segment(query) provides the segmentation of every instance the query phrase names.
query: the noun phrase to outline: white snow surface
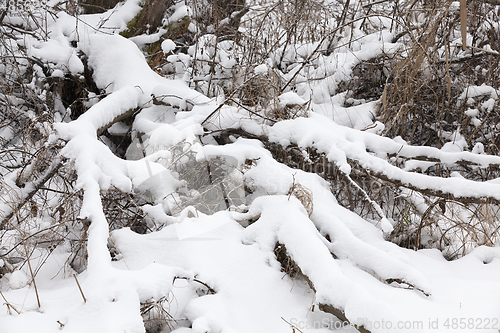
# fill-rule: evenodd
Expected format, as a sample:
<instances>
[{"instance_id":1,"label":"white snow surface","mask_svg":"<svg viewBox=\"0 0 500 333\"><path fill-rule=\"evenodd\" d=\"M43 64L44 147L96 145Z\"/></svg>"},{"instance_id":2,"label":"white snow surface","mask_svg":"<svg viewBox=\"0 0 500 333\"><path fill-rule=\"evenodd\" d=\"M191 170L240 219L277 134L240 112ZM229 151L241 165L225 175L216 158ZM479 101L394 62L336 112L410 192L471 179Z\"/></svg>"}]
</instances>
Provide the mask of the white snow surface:
<instances>
[{"instance_id":1,"label":"white snow surface","mask_svg":"<svg viewBox=\"0 0 500 333\"><path fill-rule=\"evenodd\" d=\"M438 250L411 251L384 240L383 233L391 228L386 219L378 227L339 205L330 191L328 183L316 174L292 169L275 161L260 141L240 139L224 146L213 144L201 145L199 137L203 132L202 121L218 107L217 102L188 87L183 81L165 79L150 69L136 43L116 35L139 10L139 0L127 0L105 14L82 16L77 29L74 18L62 13L51 22L53 32L47 42L26 44L32 55L54 63L72 73L82 73L83 67L69 41L79 33L79 49L87 55L98 86L108 94L75 121L55 124L56 136L68 142L61 153L74 162L83 199L80 217L91 221L88 238L88 270L78 275L61 268L69 253L59 246L35 277L38 289L36 293L27 267L1 278L0 333L43 332L79 332L134 333L145 332L139 303L169 297L169 311L180 324L174 332L257 332L288 333L292 331L288 321L304 332L331 332L338 319L319 310L320 305L331 305L343 310L352 324L363 325L373 332L431 332L454 331L496 333L500 327L500 247L480 247L461 259L448 263ZM500 185L496 182L478 183L459 178L435 178L397 168L387 162L388 155L415 158L424 155L450 164L463 160L481 166L500 163L500 157L473 153L412 146L362 130L373 123L374 102L348 108L333 102L337 84L350 73L357 62L398 47L385 41L391 37L388 33L381 38L366 35L356 52L338 55L323 68L332 78L329 86L323 81L311 90L285 93L279 97L282 105L312 103L309 117L283 121L271 126L256 123L249 113L232 106L221 107L216 121L205 125L206 129L240 127L256 135L267 134L272 142L316 148L348 175L350 171L349 159L364 167L410 185L451 193L456 196L488 196L500 200ZM223 211L210 215L185 210L178 217L164 214L162 199L144 210L165 225L162 230L143 235L136 234L127 228L110 232L102 207L100 192L114 186L125 192L137 191L143 183L159 198L168 197L184 184L165 166L173 161L169 148L185 141L201 157L231 156L241 164L253 159L256 165L244 172L243 179L254 188L247 212ZM145 157L135 161L126 161L116 156L98 138L97 132L122 114L134 108L141 108L132 129L145 134ZM284 245L288 254L310 280L283 274L273 251L277 243ZM310 216L300 200L287 193L295 181L311 190L314 210ZM445 329L454 318L495 323L495 329ZM472 98L482 95L498 98L498 92L490 87L471 87L461 98ZM152 103L152 96L179 109L168 114ZM119 261L112 261L108 248L109 241L120 251ZM188 14L187 7L181 5L174 14L181 17ZM33 266L40 264L41 256L34 255L31 260ZM355 328L347 326L334 331L356 332ZM173 50L171 42L161 46L166 53ZM146 182L155 175L162 175L160 182ZM214 289L215 294L206 294L206 287L200 281ZM261 64L255 73L266 72ZM257 220L246 226L250 217Z\"/></svg>"}]
</instances>

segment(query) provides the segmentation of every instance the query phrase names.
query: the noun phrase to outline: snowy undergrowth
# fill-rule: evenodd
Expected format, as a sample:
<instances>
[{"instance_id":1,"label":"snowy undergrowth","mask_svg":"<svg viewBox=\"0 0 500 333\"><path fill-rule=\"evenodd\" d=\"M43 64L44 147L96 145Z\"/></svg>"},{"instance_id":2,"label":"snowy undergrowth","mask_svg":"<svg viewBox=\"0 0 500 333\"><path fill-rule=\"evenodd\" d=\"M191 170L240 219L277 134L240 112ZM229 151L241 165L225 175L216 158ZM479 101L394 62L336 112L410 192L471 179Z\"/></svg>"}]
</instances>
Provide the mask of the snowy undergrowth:
<instances>
[{"instance_id":1,"label":"snowy undergrowth","mask_svg":"<svg viewBox=\"0 0 500 333\"><path fill-rule=\"evenodd\" d=\"M410 251L383 239L392 228L382 215L378 221L368 221L340 206L330 191L330 184L319 175L292 168L276 161L261 140L229 137L230 143L218 144L215 138L217 131L238 130L281 145L315 149L348 176L353 160L367 169L407 185L460 196L500 198L495 181L482 183L462 179L430 177L393 166L388 160L397 155L409 159L426 156L447 164L463 161L485 167L499 162L496 156L412 146L376 134L382 125L373 122L374 102L345 108L342 94L335 94L339 83L349 77L355 64L393 49L389 34L359 36L352 50L340 46L334 53L316 58L311 67L297 65L297 59L307 60L319 43L287 55L282 80L293 80L297 91L280 94L281 106L311 104L307 116L273 123L256 109L238 107L220 96L211 99L189 87L184 81L166 79L150 69L135 43L115 34L139 11L138 1L127 1L106 14L81 16L82 24L63 12L50 23L51 34L46 42L32 42L31 54L53 64L57 69L77 74L84 68L76 53L84 52L96 84L106 95L75 120L57 122L48 143L65 145L60 154L74 163L77 179L75 188L83 193L78 218L88 223L88 269L76 276L64 263L69 255L67 245L57 246L48 258L35 252L24 266L0 279L0 288L4 304L0 311L0 332L125 332L145 332L141 303L168 299L169 325L162 326L165 332L291 332L290 322L303 332L326 332L341 325L327 309L332 307L352 325L374 332L389 332L402 323L407 332L433 331L432 321L444 324L447 318L498 318L500 306L500 250L496 247L479 247L463 258L449 263L438 250ZM242 205L207 215L191 206L176 212L177 202L198 194L173 166L190 163L192 155L198 163L221 158L237 162L229 176L244 183L248 192ZM148 202L142 208L159 228L142 236L126 228L111 232L103 209L102 194L113 188L138 196L148 191ZM136 113L131 133L143 155L128 161L117 156L99 137L103 130L132 109ZM283 271L275 251L277 245L284 246L289 260L301 273L292 278ZM11 247L14 237L2 236L2 246ZM355 328L346 324L337 331L355 332ZM263 74L274 64L268 63L255 72ZM31 267L41 267L32 281ZM118 253L112 261L110 246ZM311 76L328 78L310 81ZM69 42L78 41L76 50ZM223 64L232 67L229 58ZM203 85L199 90L210 93ZM340 38L339 45L348 44Z\"/></svg>"}]
</instances>

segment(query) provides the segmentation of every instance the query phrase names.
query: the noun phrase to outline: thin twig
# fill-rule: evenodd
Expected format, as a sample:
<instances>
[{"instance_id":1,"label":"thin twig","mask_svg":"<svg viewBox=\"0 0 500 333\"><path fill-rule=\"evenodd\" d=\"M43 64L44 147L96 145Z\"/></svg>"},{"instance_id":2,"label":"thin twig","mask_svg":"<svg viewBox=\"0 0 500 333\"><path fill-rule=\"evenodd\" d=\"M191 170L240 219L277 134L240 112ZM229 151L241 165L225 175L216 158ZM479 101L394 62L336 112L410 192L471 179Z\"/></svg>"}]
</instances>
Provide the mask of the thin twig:
<instances>
[{"instance_id":1,"label":"thin twig","mask_svg":"<svg viewBox=\"0 0 500 333\"><path fill-rule=\"evenodd\" d=\"M291 326L293 331L297 330L297 331L302 333L304 332L299 329L299 328L292 324L282 317L280 318L287 323L287 324Z\"/></svg>"},{"instance_id":2,"label":"thin twig","mask_svg":"<svg viewBox=\"0 0 500 333\"><path fill-rule=\"evenodd\" d=\"M37 300L38 308L40 308L41 307L40 300L37 287L35 280L35 275L33 272L30 261L30 257L27 249L26 244L23 240L23 244L26 254L28 267L31 275L32 281L34 288Z\"/></svg>"},{"instance_id":3,"label":"thin twig","mask_svg":"<svg viewBox=\"0 0 500 333\"><path fill-rule=\"evenodd\" d=\"M82 297L84 301L85 304L87 301L82 289L77 278L76 274L73 274L73 276L75 280Z\"/></svg>"},{"instance_id":4,"label":"thin twig","mask_svg":"<svg viewBox=\"0 0 500 333\"><path fill-rule=\"evenodd\" d=\"M1 291L0 289L0 294L5 302L4 304L10 309L11 308L18 314L20 314L20 312L11 304L7 301L5 297Z\"/></svg>"}]
</instances>

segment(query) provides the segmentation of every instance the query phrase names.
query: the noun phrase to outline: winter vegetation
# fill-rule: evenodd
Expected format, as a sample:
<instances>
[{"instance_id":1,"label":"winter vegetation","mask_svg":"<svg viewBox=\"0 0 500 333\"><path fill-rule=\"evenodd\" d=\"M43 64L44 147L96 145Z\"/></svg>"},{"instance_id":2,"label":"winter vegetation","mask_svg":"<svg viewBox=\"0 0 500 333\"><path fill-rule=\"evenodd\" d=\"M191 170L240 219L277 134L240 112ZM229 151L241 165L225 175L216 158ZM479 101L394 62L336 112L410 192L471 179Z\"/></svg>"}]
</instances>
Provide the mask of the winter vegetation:
<instances>
[{"instance_id":1,"label":"winter vegetation","mask_svg":"<svg viewBox=\"0 0 500 333\"><path fill-rule=\"evenodd\" d=\"M0 333L42 332L175 333L406 332L500 332L500 0L390 0L0 0Z\"/></svg>"}]
</instances>

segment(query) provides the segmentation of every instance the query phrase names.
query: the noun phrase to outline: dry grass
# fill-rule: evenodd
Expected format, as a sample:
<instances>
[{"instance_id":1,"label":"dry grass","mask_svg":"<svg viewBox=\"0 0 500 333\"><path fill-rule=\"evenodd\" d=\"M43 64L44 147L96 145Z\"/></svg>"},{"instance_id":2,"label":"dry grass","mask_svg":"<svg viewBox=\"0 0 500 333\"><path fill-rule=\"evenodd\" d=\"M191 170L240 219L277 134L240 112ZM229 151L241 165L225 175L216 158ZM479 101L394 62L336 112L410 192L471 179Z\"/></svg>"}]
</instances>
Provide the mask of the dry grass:
<instances>
[{"instance_id":1,"label":"dry grass","mask_svg":"<svg viewBox=\"0 0 500 333\"><path fill-rule=\"evenodd\" d=\"M380 119L386 126L385 135L392 136L400 135L410 143L440 147L444 144L443 133L453 131L460 127L468 139L469 145L481 140L486 145L486 150L494 154L498 152L493 142L485 137L487 126L482 125L479 130L473 130L469 119L464 113L467 109L466 101L461 101L457 98L467 86L486 84L498 87L498 68L500 57L494 54L471 48L464 57L457 57L462 48L450 43L460 36L460 15L450 7L451 1L440 1L424 3L417 2L410 12L406 12L407 17L417 15L424 19L424 23L417 26L413 24L414 20L406 20L406 32L399 41L406 41L405 46L404 57L395 57L389 61L390 69L382 100ZM475 44L480 46L489 45L495 49L500 49L497 36L498 32L494 27L493 21L498 19L494 7L486 4L479 5L475 2L469 7L469 32L472 36Z\"/></svg>"},{"instance_id":2,"label":"dry grass","mask_svg":"<svg viewBox=\"0 0 500 333\"><path fill-rule=\"evenodd\" d=\"M141 314L143 318L145 325L146 333L157 333L166 331L170 331L174 330L177 322L171 314L169 313L170 309L170 304L172 301L172 297L168 296L165 296L156 301L152 300L141 303Z\"/></svg>"},{"instance_id":3,"label":"dry grass","mask_svg":"<svg viewBox=\"0 0 500 333\"><path fill-rule=\"evenodd\" d=\"M311 216L313 212L314 207L313 202L313 194L311 190L299 183L295 183L295 178L293 184L287 193L289 197L292 195L296 197L301 203L303 205L309 216Z\"/></svg>"}]
</instances>

